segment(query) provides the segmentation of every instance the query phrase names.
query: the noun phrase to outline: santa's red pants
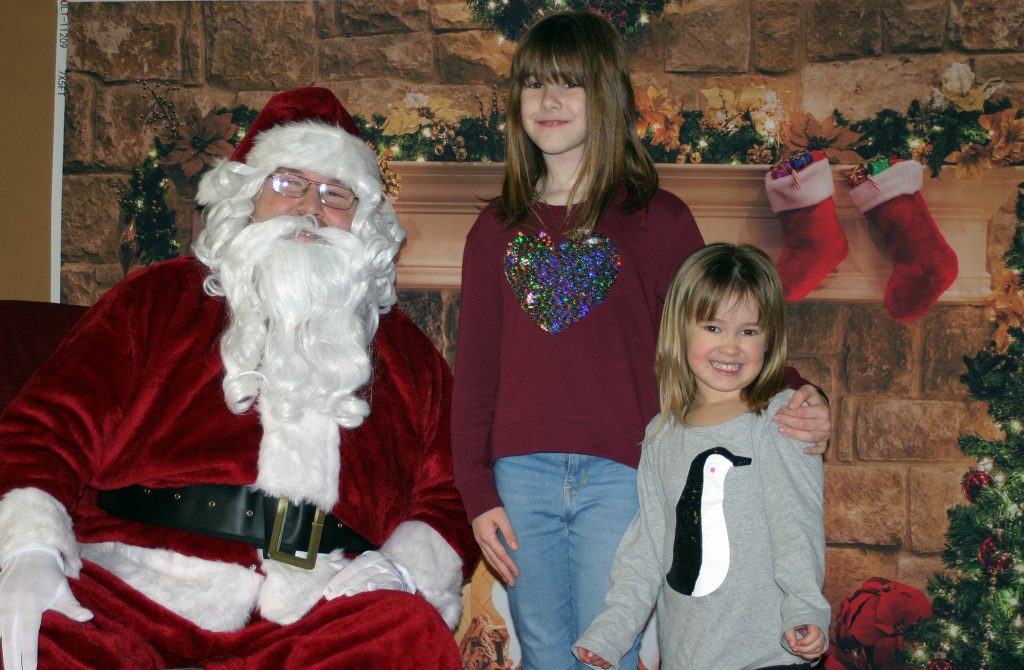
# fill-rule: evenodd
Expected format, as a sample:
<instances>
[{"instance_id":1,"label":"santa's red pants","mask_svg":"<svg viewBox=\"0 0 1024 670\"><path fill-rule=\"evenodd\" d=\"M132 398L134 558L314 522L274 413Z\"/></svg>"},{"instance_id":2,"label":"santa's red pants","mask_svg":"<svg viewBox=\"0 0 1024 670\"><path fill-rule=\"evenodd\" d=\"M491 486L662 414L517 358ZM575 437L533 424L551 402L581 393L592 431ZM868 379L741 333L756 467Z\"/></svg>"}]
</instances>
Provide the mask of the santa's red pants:
<instances>
[{"instance_id":1,"label":"santa's red pants","mask_svg":"<svg viewBox=\"0 0 1024 670\"><path fill-rule=\"evenodd\" d=\"M204 630L146 598L113 575L87 562L79 580L72 580L72 590L81 603L95 614L93 620L80 624L52 612L45 613L40 640L40 670L115 669L140 670L190 666L211 669L371 669L378 670L403 667L450 669L462 668L455 640L435 609L421 597L395 591L378 591L319 603L302 620L284 627L258 619L237 632L215 633Z\"/></svg>"}]
</instances>

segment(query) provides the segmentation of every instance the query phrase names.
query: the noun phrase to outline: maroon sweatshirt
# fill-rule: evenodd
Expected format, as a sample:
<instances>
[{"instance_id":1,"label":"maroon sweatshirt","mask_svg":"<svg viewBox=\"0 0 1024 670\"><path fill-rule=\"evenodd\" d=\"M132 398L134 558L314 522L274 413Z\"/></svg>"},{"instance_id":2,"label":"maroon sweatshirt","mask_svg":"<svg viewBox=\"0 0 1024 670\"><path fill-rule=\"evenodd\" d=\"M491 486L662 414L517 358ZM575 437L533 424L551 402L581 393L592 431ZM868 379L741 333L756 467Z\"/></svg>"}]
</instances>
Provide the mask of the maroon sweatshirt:
<instances>
[{"instance_id":1,"label":"maroon sweatshirt","mask_svg":"<svg viewBox=\"0 0 1024 670\"><path fill-rule=\"evenodd\" d=\"M505 230L493 206L484 209L467 236L462 269L461 317L456 364L452 422L455 477L470 519L502 504L496 489L492 465L497 458L543 452L590 454L637 467L645 426L660 410L653 364L664 296L677 266L705 243L687 206L677 197L663 190L656 194L647 208L628 215L612 209L604 215L595 233L600 239L575 244L561 235L567 208L539 204L533 209L543 224L549 250L536 231ZM617 253L618 271L602 300L601 296ZM598 260L583 258L596 249Z\"/></svg>"}]
</instances>

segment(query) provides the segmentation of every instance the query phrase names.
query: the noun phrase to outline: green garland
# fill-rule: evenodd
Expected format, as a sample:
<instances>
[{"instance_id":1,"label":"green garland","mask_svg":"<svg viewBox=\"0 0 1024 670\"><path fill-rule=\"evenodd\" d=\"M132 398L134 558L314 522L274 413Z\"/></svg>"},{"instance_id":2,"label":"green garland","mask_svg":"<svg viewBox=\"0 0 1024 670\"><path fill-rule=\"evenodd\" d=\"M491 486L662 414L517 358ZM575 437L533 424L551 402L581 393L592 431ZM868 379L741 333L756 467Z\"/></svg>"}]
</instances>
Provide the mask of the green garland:
<instances>
[{"instance_id":1,"label":"green garland","mask_svg":"<svg viewBox=\"0 0 1024 670\"><path fill-rule=\"evenodd\" d=\"M524 0L466 0L466 4L475 20L509 40L517 41L531 24L546 13L569 10L576 11L587 10L603 16L623 35L634 34L653 19L660 16L666 4L665 0L543 0L531 2ZM682 0L667 0L676 3Z\"/></svg>"},{"instance_id":2,"label":"green garland","mask_svg":"<svg viewBox=\"0 0 1024 670\"><path fill-rule=\"evenodd\" d=\"M863 136L862 144L850 148L864 160L880 155L915 158L928 164L935 176L949 155L967 145L986 145L990 134L978 121L983 115L1010 108L1007 100L986 103L984 110L965 111L951 104L938 105L913 102L904 114L886 108L870 118L851 122L837 111L832 115L836 128L848 128ZM385 116L354 117L365 140L376 147L385 167L384 174L387 187L397 189L397 182L386 168L386 161L500 162L504 159L505 116L494 91L488 111L481 100L479 114L442 120L427 106L415 110L420 120L415 131L388 135ZM659 136L657 124L647 126L642 141L656 163L771 164L783 158L790 149L827 149L832 139L810 136L803 146L785 148L774 135L758 130L749 110L739 113L727 123L712 121L704 111L678 111L678 130ZM131 230L131 240L122 239L122 261L126 268L136 259L146 264L177 256L180 252L176 238L174 215L163 200L169 179L175 182L180 193L194 192L200 174L182 175L182 166L166 163L176 143L157 137L151 154L133 172L128 186L117 183L124 224ZM212 115L229 113L238 131L228 140L234 145L256 117L257 111L243 106L229 110L216 110ZM190 142L196 153L201 153L212 139L186 128L177 134L179 150L182 142Z\"/></svg>"}]
</instances>

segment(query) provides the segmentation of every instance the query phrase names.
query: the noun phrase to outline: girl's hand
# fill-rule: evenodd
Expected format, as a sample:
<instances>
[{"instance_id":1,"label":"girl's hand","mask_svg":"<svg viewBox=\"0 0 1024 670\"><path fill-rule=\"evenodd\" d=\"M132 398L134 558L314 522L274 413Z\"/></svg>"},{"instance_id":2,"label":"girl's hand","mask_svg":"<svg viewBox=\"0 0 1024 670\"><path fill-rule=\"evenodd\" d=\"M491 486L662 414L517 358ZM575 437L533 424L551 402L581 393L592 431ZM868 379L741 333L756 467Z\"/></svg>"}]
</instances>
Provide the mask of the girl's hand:
<instances>
[{"instance_id":1,"label":"girl's hand","mask_svg":"<svg viewBox=\"0 0 1024 670\"><path fill-rule=\"evenodd\" d=\"M779 411L773 420L780 425L780 433L796 440L814 444L804 450L809 455L820 455L825 453L831 433L831 426L829 406L813 385L805 384L796 391L785 408Z\"/></svg>"},{"instance_id":2,"label":"girl's hand","mask_svg":"<svg viewBox=\"0 0 1024 670\"><path fill-rule=\"evenodd\" d=\"M784 636L792 651L806 661L812 661L820 657L825 647L825 635L819 626L811 624L798 626L784 632Z\"/></svg>"},{"instance_id":3,"label":"girl's hand","mask_svg":"<svg viewBox=\"0 0 1024 670\"><path fill-rule=\"evenodd\" d=\"M496 507L474 518L472 524L474 536L481 549L486 562L496 571L502 580L510 587L515 586L515 578L521 573L502 543L498 533L513 551L518 550L518 542L508 517L503 507Z\"/></svg>"},{"instance_id":4,"label":"girl's hand","mask_svg":"<svg viewBox=\"0 0 1024 670\"><path fill-rule=\"evenodd\" d=\"M596 665L601 668L607 669L611 667L611 664L600 656L582 647L577 646L576 649L578 657L581 661L589 665Z\"/></svg>"}]
</instances>

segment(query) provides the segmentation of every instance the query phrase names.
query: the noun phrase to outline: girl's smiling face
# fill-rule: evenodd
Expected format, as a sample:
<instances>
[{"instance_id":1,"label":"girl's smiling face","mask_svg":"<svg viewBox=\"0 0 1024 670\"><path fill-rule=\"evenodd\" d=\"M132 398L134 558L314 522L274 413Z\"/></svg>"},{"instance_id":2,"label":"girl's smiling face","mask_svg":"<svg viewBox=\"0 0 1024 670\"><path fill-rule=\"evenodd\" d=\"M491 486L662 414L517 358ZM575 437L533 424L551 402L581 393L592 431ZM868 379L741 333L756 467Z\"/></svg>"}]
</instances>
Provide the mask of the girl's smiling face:
<instances>
[{"instance_id":1,"label":"girl's smiling face","mask_svg":"<svg viewBox=\"0 0 1024 670\"><path fill-rule=\"evenodd\" d=\"M757 378L763 367L767 340L764 330L759 324L759 312L755 302L748 295L738 299L734 297L722 303L712 318L708 320L691 322L686 325L687 363L697 381L698 392L704 403L711 403L738 397L740 392Z\"/></svg>"}]
</instances>

